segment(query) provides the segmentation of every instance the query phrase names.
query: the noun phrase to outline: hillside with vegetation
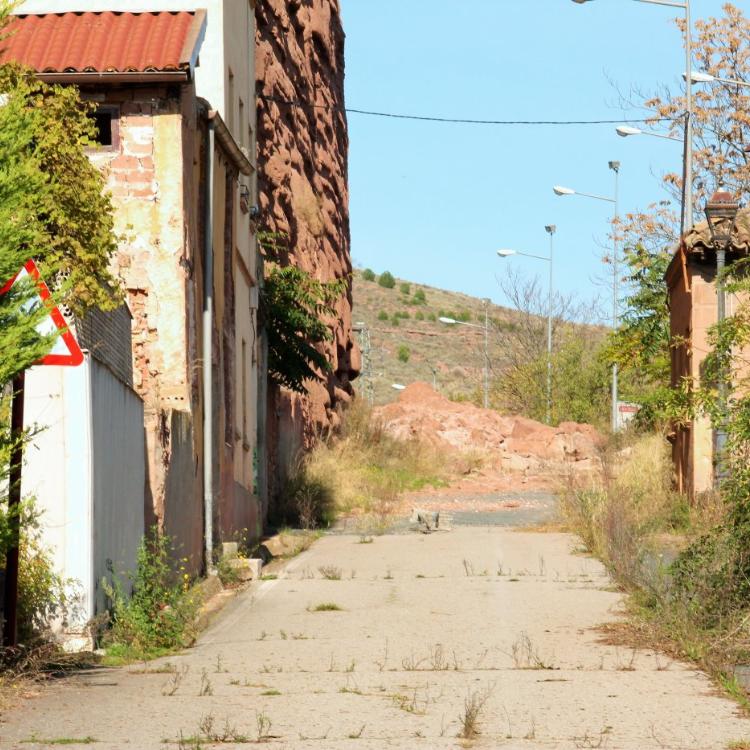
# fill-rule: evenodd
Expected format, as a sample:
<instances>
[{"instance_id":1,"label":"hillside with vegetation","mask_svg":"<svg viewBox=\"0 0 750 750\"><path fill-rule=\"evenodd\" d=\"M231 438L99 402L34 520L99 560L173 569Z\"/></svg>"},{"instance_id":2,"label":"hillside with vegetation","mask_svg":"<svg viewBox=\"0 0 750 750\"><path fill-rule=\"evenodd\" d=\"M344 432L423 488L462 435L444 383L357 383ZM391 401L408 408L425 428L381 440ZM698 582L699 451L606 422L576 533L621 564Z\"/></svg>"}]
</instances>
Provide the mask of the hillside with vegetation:
<instances>
[{"instance_id":1,"label":"hillside with vegetation","mask_svg":"<svg viewBox=\"0 0 750 750\"><path fill-rule=\"evenodd\" d=\"M452 400L469 400L480 406L483 388L485 303L482 299L396 278L386 271L376 275L370 268L353 272L354 324L365 324L358 334L365 365L356 389L376 405L392 402L399 391L392 386L424 381ZM535 280L510 278L512 308L489 303L487 310L489 321L490 404L493 408L542 420L546 415L547 321L547 294ZM604 329L598 326L567 321L581 319L570 300L554 300L553 422L568 420L606 424L607 373L596 354L604 341ZM440 322L441 316L462 322L453 326Z\"/></svg>"},{"instance_id":2,"label":"hillside with vegetation","mask_svg":"<svg viewBox=\"0 0 750 750\"><path fill-rule=\"evenodd\" d=\"M455 399L476 399L481 390L484 361L484 302L480 299L382 275L374 278L362 271L355 271L353 290L355 323L365 323L370 336L369 371L360 383L360 391L372 389L374 403L380 404L392 401L396 393L392 385L424 381L432 384L441 392ZM513 311L490 303L489 314L496 326L512 326ZM447 325L439 321L439 317L448 317L481 327L475 328L464 325ZM491 361L496 360L500 353L491 345ZM385 286L378 282L385 276Z\"/></svg>"}]
</instances>

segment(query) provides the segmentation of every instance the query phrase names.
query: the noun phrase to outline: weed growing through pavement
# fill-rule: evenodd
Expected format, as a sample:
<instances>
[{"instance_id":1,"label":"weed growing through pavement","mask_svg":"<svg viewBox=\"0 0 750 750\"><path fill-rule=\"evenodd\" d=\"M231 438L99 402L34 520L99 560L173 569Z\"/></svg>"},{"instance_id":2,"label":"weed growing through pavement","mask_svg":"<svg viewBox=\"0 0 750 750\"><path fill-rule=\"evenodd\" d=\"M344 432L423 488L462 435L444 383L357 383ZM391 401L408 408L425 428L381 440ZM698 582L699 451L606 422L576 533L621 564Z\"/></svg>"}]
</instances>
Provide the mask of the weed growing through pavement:
<instances>
[{"instance_id":1,"label":"weed growing through pavement","mask_svg":"<svg viewBox=\"0 0 750 750\"><path fill-rule=\"evenodd\" d=\"M492 688L489 686L482 690L469 691L464 703L464 710L459 716L460 731L457 736L462 739L469 740L475 739L480 733L479 727L481 714L492 692Z\"/></svg>"},{"instance_id":2,"label":"weed growing through pavement","mask_svg":"<svg viewBox=\"0 0 750 750\"><path fill-rule=\"evenodd\" d=\"M386 575L384 576L384 580L392 580L393 578L392 571L389 569L388 568Z\"/></svg>"},{"instance_id":3,"label":"weed growing through pavement","mask_svg":"<svg viewBox=\"0 0 750 750\"><path fill-rule=\"evenodd\" d=\"M331 565L321 566L317 569L325 580L341 580L342 574L342 569Z\"/></svg>"},{"instance_id":4,"label":"weed growing through pavement","mask_svg":"<svg viewBox=\"0 0 750 750\"><path fill-rule=\"evenodd\" d=\"M215 672L217 674L223 673L227 673L228 671L224 666L223 662L223 658L221 654L217 654Z\"/></svg>"},{"instance_id":5,"label":"weed growing through pavement","mask_svg":"<svg viewBox=\"0 0 750 750\"><path fill-rule=\"evenodd\" d=\"M162 695L167 696L174 696L189 671L189 665L183 665L180 669L172 673L170 677L162 688Z\"/></svg>"},{"instance_id":6,"label":"weed growing through pavement","mask_svg":"<svg viewBox=\"0 0 750 750\"><path fill-rule=\"evenodd\" d=\"M366 727L366 724L363 724L358 731L354 732L351 733L347 735L348 739L360 739Z\"/></svg>"},{"instance_id":7,"label":"weed growing through pavement","mask_svg":"<svg viewBox=\"0 0 750 750\"><path fill-rule=\"evenodd\" d=\"M67 737L51 738L47 739L37 737L35 734L30 739L21 741L25 743L43 745L86 745L98 743L100 741L91 736L82 737L82 738Z\"/></svg>"},{"instance_id":8,"label":"weed growing through pavement","mask_svg":"<svg viewBox=\"0 0 750 750\"><path fill-rule=\"evenodd\" d=\"M384 671L387 665L389 652L389 643L387 638L385 642L383 657L382 659L374 662L380 672Z\"/></svg>"},{"instance_id":9,"label":"weed growing through pavement","mask_svg":"<svg viewBox=\"0 0 750 750\"><path fill-rule=\"evenodd\" d=\"M367 535L360 535L359 539L358 544L372 544L374 540L373 536Z\"/></svg>"},{"instance_id":10,"label":"weed growing through pavement","mask_svg":"<svg viewBox=\"0 0 750 750\"><path fill-rule=\"evenodd\" d=\"M333 602L324 602L313 606L313 605L308 606L307 611L310 612L322 612L339 611L343 611L340 606Z\"/></svg>"},{"instance_id":11,"label":"weed growing through pavement","mask_svg":"<svg viewBox=\"0 0 750 750\"><path fill-rule=\"evenodd\" d=\"M201 675L201 682L198 695L200 697L213 695L213 688L209 678L208 677L207 670L204 668Z\"/></svg>"},{"instance_id":12,"label":"weed growing through pavement","mask_svg":"<svg viewBox=\"0 0 750 750\"><path fill-rule=\"evenodd\" d=\"M466 577L471 577L475 575L474 568L473 564L467 559L463 559L463 565Z\"/></svg>"},{"instance_id":13,"label":"weed growing through pavement","mask_svg":"<svg viewBox=\"0 0 750 750\"><path fill-rule=\"evenodd\" d=\"M260 693L261 696L279 696L282 694L279 690L271 688Z\"/></svg>"},{"instance_id":14,"label":"weed growing through pavement","mask_svg":"<svg viewBox=\"0 0 750 750\"><path fill-rule=\"evenodd\" d=\"M256 712L256 718L257 740L259 742L265 742L272 738L270 732L272 725L270 717L263 712Z\"/></svg>"},{"instance_id":15,"label":"weed growing through pavement","mask_svg":"<svg viewBox=\"0 0 750 750\"><path fill-rule=\"evenodd\" d=\"M555 668L549 663L545 662L539 654L538 650L533 644L527 633L522 632L511 646L511 655L516 669L529 669L550 670Z\"/></svg>"}]
</instances>

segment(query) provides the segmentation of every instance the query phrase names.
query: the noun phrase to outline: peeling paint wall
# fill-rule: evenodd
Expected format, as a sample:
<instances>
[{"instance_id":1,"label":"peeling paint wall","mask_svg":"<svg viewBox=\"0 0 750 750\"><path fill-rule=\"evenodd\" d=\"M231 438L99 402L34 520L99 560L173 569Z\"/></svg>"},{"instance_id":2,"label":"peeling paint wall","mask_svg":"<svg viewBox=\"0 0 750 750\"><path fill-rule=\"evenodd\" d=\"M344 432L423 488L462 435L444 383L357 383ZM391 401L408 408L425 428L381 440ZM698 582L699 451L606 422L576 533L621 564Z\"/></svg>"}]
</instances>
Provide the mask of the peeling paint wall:
<instances>
[{"instance_id":1,"label":"peeling paint wall","mask_svg":"<svg viewBox=\"0 0 750 750\"><path fill-rule=\"evenodd\" d=\"M205 229L206 119L201 113L192 87L123 87L88 93L102 105L120 107L118 147L91 155L104 174L115 205L116 229L122 238L116 260L132 317L133 384L144 403L147 473L144 504L146 526L156 524L176 540L179 555L189 558L192 570L200 569L203 549L203 468L202 321ZM255 258L247 221L240 206L238 170L217 143L212 200L214 204L214 329L213 338L215 446L211 458L215 467L215 541L246 535L256 539L260 515L253 471L253 455L256 444L256 378L251 363L257 359L255 278L244 272L244 257Z\"/></svg>"}]
</instances>

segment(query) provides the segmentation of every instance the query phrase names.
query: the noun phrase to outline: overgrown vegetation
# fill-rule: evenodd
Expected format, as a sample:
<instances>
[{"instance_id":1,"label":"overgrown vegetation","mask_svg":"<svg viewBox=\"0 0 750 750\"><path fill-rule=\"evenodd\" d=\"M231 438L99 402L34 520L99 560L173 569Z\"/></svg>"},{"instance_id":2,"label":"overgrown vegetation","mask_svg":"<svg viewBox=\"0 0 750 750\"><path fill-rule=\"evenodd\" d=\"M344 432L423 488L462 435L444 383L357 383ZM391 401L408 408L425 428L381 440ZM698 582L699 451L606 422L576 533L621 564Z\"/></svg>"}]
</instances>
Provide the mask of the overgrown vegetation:
<instances>
[{"instance_id":1,"label":"overgrown vegetation","mask_svg":"<svg viewBox=\"0 0 750 750\"><path fill-rule=\"evenodd\" d=\"M743 696L733 679L733 667L750 659L750 600L747 596L745 572L737 566L747 555L731 532L734 515L731 502L717 493L705 495L692 505L672 490L667 443L660 434L640 436L626 445L613 448L606 458L603 482L594 488L569 487L561 499L561 509L571 528L581 537L587 550L601 559L620 586L631 595L629 601L633 619L625 632L614 627L609 636L630 644L666 650L676 657L694 661L738 697Z\"/></svg>"},{"instance_id":2,"label":"overgrown vegetation","mask_svg":"<svg viewBox=\"0 0 750 750\"><path fill-rule=\"evenodd\" d=\"M82 101L76 87L49 86L36 79L30 71L13 64L0 65L0 235L0 430L0 560L20 538L19 637L30 643L39 638L54 617L63 615L66 602L65 583L55 575L49 554L43 549L28 506L15 510L8 507L9 471L14 449L29 441L31 433L12 434L10 423L10 382L52 349L56 334L43 334L36 328L48 313L43 305L36 304L37 292L34 279L20 277L10 286L27 261L33 258L56 303L63 303L77 316L92 308L114 309L121 297L110 271L110 260L117 247L110 198L105 194L103 177L86 156L85 148L95 144L94 103ZM0 0L0 40L9 15L17 3Z\"/></svg>"},{"instance_id":3,"label":"overgrown vegetation","mask_svg":"<svg viewBox=\"0 0 750 750\"><path fill-rule=\"evenodd\" d=\"M644 404L640 423L652 426L670 423L675 427L697 417L710 418L714 430L723 430L728 438L723 451L715 456L718 490L695 497L691 505L671 492L665 458L661 470L652 464L658 442L610 463L614 468L602 488L570 492L564 507L570 521L594 553L602 558L620 583L633 593L632 603L640 617L638 635L702 665L731 693L748 703L733 675L734 666L750 661L750 412L746 352L750 342L750 280L747 261L735 262L724 275L728 290L737 294L733 314L710 332L710 351L702 363L700 380L669 384L670 348L691 343L670 339L664 270L671 259L679 224L668 201L642 213L629 215L617 230L623 235L632 288L622 326L609 347L609 356L639 377L637 396ZM697 92L695 120L696 208L720 185L741 197L750 189L750 168L741 151L748 138L747 108L750 104L747 88L714 84ZM697 22L696 59L701 71L719 77L746 79L750 73L750 21L731 3L724 4L724 16ZM658 117L674 116L685 108L682 97L666 90L641 102ZM681 542L677 550L667 550L658 534L679 532ZM683 187L679 175L666 175L666 188L676 198ZM673 133L681 128L682 117L670 122Z\"/></svg>"},{"instance_id":4,"label":"overgrown vegetation","mask_svg":"<svg viewBox=\"0 0 750 750\"><path fill-rule=\"evenodd\" d=\"M364 402L357 401L343 414L340 432L321 441L297 466L285 488L281 512L287 522L297 522L308 528L330 523L337 514L365 514L384 519L394 510L401 493L427 486L442 486L451 473L451 459L440 450L417 439L399 440L387 434L382 424L374 418L370 409Z\"/></svg>"},{"instance_id":5,"label":"overgrown vegetation","mask_svg":"<svg viewBox=\"0 0 750 750\"><path fill-rule=\"evenodd\" d=\"M136 569L127 577L133 593L128 595L118 576L114 575L112 580L102 582L110 602L110 629L103 634L102 640L107 649L108 660L115 663L154 658L189 644L195 636L194 621L200 602L199 594L190 587L190 576L185 572L184 559L177 572L172 569L173 550L170 538L161 535L155 527L142 541L138 551Z\"/></svg>"},{"instance_id":6,"label":"overgrown vegetation","mask_svg":"<svg viewBox=\"0 0 750 750\"><path fill-rule=\"evenodd\" d=\"M272 382L299 393L305 393L305 381L322 379L323 374L330 372L331 365L321 345L331 341L333 336L328 320L335 316L335 305L345 288L345 280L326 282L319 281L303 270L294 266L282 267L275 265L267 272L261 297L262 322L266 330L268 341L268 372ZM260 243L270 247L268 237Z\"/></svg>"}]
</instances>

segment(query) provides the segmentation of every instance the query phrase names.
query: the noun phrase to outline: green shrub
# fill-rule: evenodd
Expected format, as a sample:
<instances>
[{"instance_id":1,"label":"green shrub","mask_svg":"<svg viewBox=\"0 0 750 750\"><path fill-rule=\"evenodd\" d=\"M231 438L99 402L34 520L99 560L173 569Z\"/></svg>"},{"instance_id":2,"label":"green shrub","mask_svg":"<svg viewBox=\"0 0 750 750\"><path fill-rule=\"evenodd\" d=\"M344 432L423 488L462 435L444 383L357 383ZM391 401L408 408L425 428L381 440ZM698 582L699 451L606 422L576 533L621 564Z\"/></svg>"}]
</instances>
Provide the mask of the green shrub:
<instances>
[{"instance_id":1,"label":"green shrub","mask_svg":"<svg viewBox=\"0 0 750 750\"><path fill-rule=\"evenodd\" d=\"M408 311L397 311L395 314L396 317L403 319L409 319L410 315Z\"/></svg>"},{"instance_id":2,"label":"green shrub","mask_svg":"<svg viewBox=\"0 0 750 750\"><path fill-rule=\"evenodd\" d=\"M363 280L372 282L376 280L376 275L372 269L367 268L363 270L361 275Z\"/></svg>"},{"instance_id":3,"label":"green shrub","mask_svg":"<svg viewBox=\"0 0 750 750\"><path fill-rule=\"evenodd\" d=\"M392 289L395 287L396 283L395 279L389 271L384 271L380 276L378 280L378 284L383 288Z\"/></svg>"},{"instance_id":4,"label":"green shrub","mask_svg":"<svg viewBox=\"0 0 750 750\"><path fill-rule=\"evenodd\" d=\"M409 362L410 355L410 351L408 347L404 345L400 345L398 349L397 357L400 362L405 363Z\"/></svg>"},{"instance_id":5,"label":"green shrub","mask_svg":"<svg viewBox=\"0 0 750 750\"><path fill-rule=\"evenodd\" d=\"M455 319L462 322L467 322L471 321L471 312L468 310L461 310L455 318ZM482 321L484 318L482 315Z\"/></svg>"},{"instance_id":6,"label":"green shrub","mask_svg":"<svg viewBox=\"0 0 750 750\"><path fill-rule=\"evenodd\" d=\"M431 322L435 322L437 321L437 317L435 313L431 312L427 314L427 319Z\"/></svg>"},{"instance_id":7,"label":"green shrub","mask_svg":"<svg viewBox=\"0 0 750 750\"><path fill-rule=\"evenodd\" d=\"M378 320L383 321L384 321L388 320L389 316L387 312L385 310L381 310L378 314Z\"/></svg>"},{"instance_id":8,"label":"green shrub","mask_svg":"<svg viewBox=\"0 0 750 750\"><path fill-rule=\"evenodd\" d=\"M142 540L137 553L136 570L127 576L132 584L132 594L127 596L118 577L114 576L112 582L103 581L103 587L111 602L110 615L112 628L103 638L109 654L123 660L154 658L171 650L188 646L194 636L193 624L199 603L198 596L189 589L189 577L184 568L185 558L181 562L178 573L174 571L171 564L173 549L171 540L155 528Z\"/></svg>"},{"instance_id":9,"label":"green shrub","mask_svg":"<svg viewBox=\"0 0 750 750\"><path fill-rule=\"evenodd\" d=\"M18 638L21 643L29 644L34 642L44 635L53 619L65 615L69 603L65 587L73 582L66 581L57 574L49 551L42 546L39 534L35 529L24 528L22 532L19 554L18 599Z\"/></svg>"},{"instance_id":10,"label":"green shrub","mask_svg":"<svg viewBox=\"0 0 750 750\"><path fill-rule=\"evenodd\" d=\"M427 301L426 295L423 289L417 289L414 293L412 298L415 304L420 305L426 305Z\"/></svg>"},{"instance_id":11,"label":"green shrub","mask_svg":"<svg viewBox=\"0 0 750 750\"><path fill-rule=\"evenodd\" d=\"M334 517L333 508L334 501L330 485L310 473L307 462L303 459L297 463L287 479L281 495L274 509L273 520L276 525L297 527L308 530L330 525Z\"/></svg>"},{"instance_id":12,"label":"green shrub","mask_svg":"<svg viewBox=\"0 0 750 750\"><path fill-rule=\"evenodd\" d=\"M399 287L401 293L407 296L411 294L411 285L407 282L402 282Z\"/></svg>"},{"instance_id":13,"label":"green shrub","mask_svg":"<svg viewBox=\"0 0 750 750\"><path fill-rule=\"evenodd\" d=\"M421 311L417 311L415 315L415 319L419 321L423 321L425 318L425 314Z\"/></svg>"},{"instance_id":14,"label":"green shrub","mask_svg":"<svg viewBox=\"0 0 750 750\"><path fill-rule=\"evenodd\" d=\"M391 319L391 324L394 326L398 327L400 324L400 317L396 314L394 314Z\"/></svg>"}]
</instances>

